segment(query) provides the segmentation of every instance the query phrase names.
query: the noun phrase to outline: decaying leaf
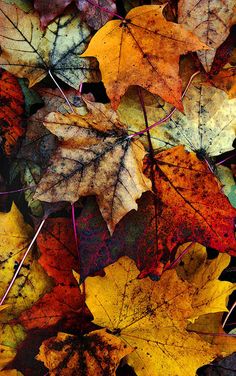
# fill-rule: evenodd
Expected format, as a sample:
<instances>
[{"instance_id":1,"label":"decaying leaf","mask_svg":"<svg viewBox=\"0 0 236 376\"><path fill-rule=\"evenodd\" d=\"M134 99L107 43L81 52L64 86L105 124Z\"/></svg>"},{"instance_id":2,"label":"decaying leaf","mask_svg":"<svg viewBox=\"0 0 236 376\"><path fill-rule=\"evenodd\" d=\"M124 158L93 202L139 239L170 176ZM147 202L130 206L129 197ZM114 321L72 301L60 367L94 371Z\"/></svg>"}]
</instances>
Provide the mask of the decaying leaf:
<instances>
[{"instance_id":1,"label":"decaying leaf","mask_svg":"<svg viewBox=\"0 0 236 376\"><path fill-rule=\"evenodd\" d=\"M1 321L0 326L0 370L1 370L12 361L15 357L17 352L17 348L19 344L23 341L26 335L25 334L23 327L20 325L11 325L8 323L2 323ZM0 318L2 319L1 315Z\"/></svg>"},{"instance_id":2,"label":"decaying leaf","mask_svg":"<svg viewBox=\"0 0 236 376\"><path fill-rule=\"evenodd\" d=\"M199 37L199 39L211 48L207 51L199 51L198 56L206 71L210 70L215 56L216 50L224 41L229 34L232 23L236 5L234 0L226 0L228 1L220 0L180 0L178 3L178 22L190 30Z\"/></svg>"},{"instance_id":3,"label":"decaying leaf","mask_svg":"<svg viewBox=\"0 0 236 376\"><path fill-rule=\"evenodd\" d=\"M94 317L94 323L110 330L113 335L116 335L126 344L136 349L126 357L128 364L132 366L138 376L162 376L164 371L166 376L181 375L195 376L197 368L213 359L217 353L217 348L204 342L197 334L186 332L188 318L192 315L193 310L191 306L191 285L179 278L174 270L165 272L157 283L147 278L141 280L137 279L139 272L132 260L124 257L105 269L106 277L88 277L86 281L86 302Z\"/></svg>"},{"instance_id":4,"label":"decaying leaf","mask_svg":"<svg viewBox=\"0 0 236 376\"><path fill-rule=\"evenodd\" d=\"M181 98L181 81L178 75L180 55L192 51L208 49L206 45L200 42L196 36L180 25L166 21L162 14L163 6L153 5L145 5L131 10L123 21L119 20L109 21L103 28L98 31L92 39L87 49L81 56L86 57L93 56L98 59L103 81L112 104L112 108L117 108L122 97L130 85L138 85L145 88L154 94L160 95L163 99L172 104L182 111L183 109Z\"/></svg>"},{"instance_id":5,"label":"decaying leaf","mask_svg":"<svg viewBox=\"0 0 236 376\"><path fill-rule=\"evenodd\" d=\"M223 189L222 187L224 193L228 198L231 204L235 209L236 207L236 186L232 170L227 167L223 166L218 166L217 169L217 177L221 183L223 187Z\"/></svg>"},{"instance_id":6,"label":"decaying leaf","mask_svg":"<svg viewBox=\"0 0 236 376\"><path fill-rule=\"evenodd\" d=\"M24 108L24 97L20 86L16 78L8 72L6 72L0 69L0 106L1 110L0 115L0 139L6 154L9 155L11 154L13 149L16 145L19 138L24 134L25 130L23 126Z\"/></svg>"},{"instance_id":7,"label":"decaying leaf","mask_svg":"<svg viewBox=\"0 0 236 376\"><path fill-rule=\"evenodd\" d=\"M236 285L227 281L221 281L218 279L223 271L228 265L230 261L230 256L226 254L219 254L214 260L208 260L206 249L202 246L198 244L193 244L191 248L181 260L181 265L178 265L177 270L178 275L185 280L186 280L196 287L196 291L194 292L192 305L194 310L194 313L191 319L193 321L200 316L210 313L228 311L227 306L228 296L236 289ZM182 252L184 247L182 245L177 252L176 257Z\"/></svg>"},{"instance_id":8,"label":"decaying leaf","mask_svg":"<svg viewBox=\"0 0 236 376\"><path fill-rule=\"evenodd\" d=\"M113 17L113 12L116 12L116 6L114 0L95 0L91 1L85 0L75 0L75 4L76 4L79 10L83 12L83 18L85 18L89 26L97 30L103 26L107 21ZM49 23L58 16L62 14L66 7L74 1L72 0L52 0L49 2L46 0L34 0L34 8L39 12L41 24L41 28L46 28Z\"/></svg>"},{"instance_id":9,"label":"decaying leaf","mask_svg":"<svg viewBox=\"0 0 236 376\"><path fill-rule=\"evenodd\" d=\"M57 336L44 341L40 348L40 352L37 356L38 360L42 361L49 370L50 376L54 376L58 375L65 376L81 375L92 376L115 376L116 374L115 370L118 366L121 359L133 351L133 348L128 345L123 343L121 339L115 337L108 333L103 329L93 331L86 335L79 337L64 333L58 333Z\"/></svg>"},{"instance_id":10,"label":"decaying leaf","mask_svg":"<svg viewBox=\"0 0 236 376\"><path fill-rule=\"evenodd\" d=\"M229 67L228 65L218 73L210 78L209 81L212 85L220 89L225 91L228 95L230 99L236 97L236 69L235 67L230 65Z\"/></svg>"},{"instance_id":11,"label":"decaying leaf","mask_svg":"<svg viewBox=\"0 0 236 376\"><path fill-rule=\"evenodd\" d=\"M14 369L12 369L10 370L0 371L0 375L3 376L24 376L21 372Z\"/></svg>"},{"instance_id":12,"label":"decaying leaf","mask_svg":"<svg viewBox=\"0 0 236 376\"><path fill-rule=\"evenodd\" d=\"M88 115L82 116L71 114L65 115L58 113L52 113L47 116L44 123L48 130L60 138L59 145L49 164L49 168L43 176L36 190L34 198L49 202L65 201L74 202L78 200L80 196L96 195L101 212L112 234L116 225L125 214L133 209L137 209L136 201L143 193L151 188L151 182L142 172L145 151L140 141L132 141L128 136L125 128L119 121L115 112L107 105L86 102L92 112Z\"/></svg>"},{"instance_id":13,"label":"decaying leaf","mask_svg":"<svg viewBox=\"0 0 236 376\"><path fill-rule=\"evenodd\" d=\"M82 298L75 279L72 273L72 269L77 271L79 263L78 254L75 244L73 229L71 220L64 218L49 218L37 239L38 246L41 253L39 262L50 277L54 279L55 286L52 291L46 294L40 299L30 308L22 313L19 319L21 323L26 329L39 328L46 328L56 324L62 320L64 325L70 325L74 328L81 327L81 323L78 318L82 305Z\"/></svg>"},{"instance_id":14,"label":"decaying leaf","mask_svg":"<svg viewBox=\"0 0 236 376\"><path fill-rule=\"evenodd\" d=\"M199 160L193 153L187 152L180 146L156 155L156 161L153 167L153 176L155 184L156 195L149 193L144 194L138 203L138 212L132 211L125 216L116 227L114 234L110 236L96 206L92 200L88 201L77 220L77 228L79 233L81 261L80 272L82 281L91 273L93 273L114 262L121 256L126 255L134 259L143 276L148 274L154 277L161 275L166 264L173 260L178 247L188 241L197 242L220 251L235 254L236 246L234 231L235 210L221 191L221 187L204 162Z\"/></svg>"},{"instance_id":15,"label":"decaying leaf","mask_svg":"<svg viewBox=\"0 0 236 376\"><path fill-rule=\"evenodd\" d=\"M32 227L25 223L22 215L13 203L10 213L0 213L1 228L0 231L0 262L1 268L0 291L0 296L2 297L6 290L14 274L19 262L20 262L30 242L32 234ZM1 312L0 322L6 322L12 318L16 318L20 313L34 304L40 297L51 289L51 281L41 267L32 253L26 259L16 280L5 301L5 303L9 305L5 310Z\"/></svg>"},{"instance_id":16,"label":"decaying leaf","mask_svg":"<svg viewBox=\"0 0 236 376\"><path fill-rule=\"evenodd\" d=\"M90 81L96 81L99 79L96 64L93 60L80 58L79 56L84 50L91 37L91 31L78 15L73 14L65 15L59 18L47 28L46 32L41 31L37 14L35 12L25 13L13 5L7 4L1 0L0 5L0 18L1 30L0 41L1 47L0 66L17 76L28 78L30 87L43 79L50 72L72 87L78 89L81 82ZM73 30L77 30L76 34Z\"/></svg>"},{"instance_id":17,"label":"decaying leaf","mask_svg":"<svg viewBox=\"0 0 236 376\"><path fill-rule=\"evenodd\" d=\"M200 336L209 343L217 346L221 353L225 356L229 355L236 351L236 337L229 334L225 332L222 328L222 313L214 313L201 316L193 323L188 324L188 331L199 333Z\"/></svg>"},{"instance_id":18,"label":"decaying leaf","mask_svg":"<svg viewBox=\"0 0 236 376\"><path fill-rule=\"evenodd\" d=\"M185 145L186 149L196 152L202 158L206 158L218 155L233 149L232 145L235 137L236 123L235 117L236 99L230 100L226 93L216 88L203 85L196 83L190 87L183 101L184 105L185 113L183 114L177 111L173 115L166 123L158 126L151 130L152 141L153 147L157 149L168 148L178 145ZM119 113L123 122L127 123L134 133L145 128L142 108L136 91L131 91L126 104L125 97L119 109ZM171 112L171 106L163 103L160 99L144 91L144 98L149 124L150 125L163 118ZM129 105L129 111L126 110Z\"/></svg>"}]
</instances>

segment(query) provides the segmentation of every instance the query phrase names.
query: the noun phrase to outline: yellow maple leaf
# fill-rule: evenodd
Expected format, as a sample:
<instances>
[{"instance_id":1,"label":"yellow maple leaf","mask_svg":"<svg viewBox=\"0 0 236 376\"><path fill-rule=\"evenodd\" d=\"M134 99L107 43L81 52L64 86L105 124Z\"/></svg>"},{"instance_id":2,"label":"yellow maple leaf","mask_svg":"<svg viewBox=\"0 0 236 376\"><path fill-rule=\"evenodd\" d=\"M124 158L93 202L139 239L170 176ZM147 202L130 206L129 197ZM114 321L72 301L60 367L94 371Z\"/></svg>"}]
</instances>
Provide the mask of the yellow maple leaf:
<instances>
[{"instance_id":1,"label":"yellow maple leaf","mask_svg":"<svg viewBox=\"0 0 236 376\"><path fill-rule=\"evenodd\" d=\"M185 256L181 260L181 265L178 265L177 270L178 275L192 284L195 288L192 305L194 312L190 319L193 323L199 316L211 313L228 311L226 304L227 304L229 295L236 289L236 284L226 281L222 281L218 279L223 271L230 263L230 256L224 253L220 253L217 257L211 260L207 259L207 255L206 248L198 243L193 244ZM182 252L186 245L179 247L176 257Z\"/></svg>"},{"instance_id":2,"label":"yellow maple leaf","mask_svg":"<svg viewBox=\"0 0 236 376\"><path fill-rule=\"evenodd\" d=\"M65 115L58 113L52 113L47 116L44 123L48 130L60 138L59 146L49 162L49 167L38 184L34 198L44 201L50 202L65 201L74 202L78 200L80 196L96 195L101 212L112 234L116 225L125 214L133 209L137 210L136 200L141 197L142 193L151 189L151 182L143 173L143 159L145 155L145 151L140 141L133 141L128 137L125 127L119 121L116 113L107 105L86 102L91 112L85 116L72 114Z\"/></svg>"},{"instance_id":3,"label":"yellow maple leaf","mask_svg":"<svg viewBox=\"0 0 236 376\"><path fill-rule=\"evenodd\" d=\"M44 341L40 347L40 351L36 358L38 360L42 361L49 370L50 376L55 376L60 374L60 376L69 376L85 374L88 376L103 376L107 375L112 376L116 375L116 369L118 366L121 359L128 354L133 351L133 348L123 343L122 340L108 333L104 329L100 329L91 332L83 336L79 337L65 333L59 332L56 337L52 337Z\"/></svg>"},{"instance_id":4,"label":"yellow maple leaf","mask_svg":"<svg viewBox=\"0 0 236 376\"><path fill-rule=\"evenodd\" d=\"M187 282L179 278L174 270L166 271L158 282L151 281L149 278L137 279L139 272L135 265L134 261L124 256L115 263L105 268L106 277L87 277L86 282L86 302L94 317L94 323L100 326L108 328L110 332L117 336L136 350L127 356L127 363L133 367L138 376L163 376L163 372L167 376L195 375L196 369L214 359L218 353L218 349L204 341L196 334L187 332L188 318L192 316L194 311L191 305L192 301L192 286Z\"/></svg>"},{"instance_id":5,"label":"yellow maple leaf","mask_svg":"<svg viewBox=\"0 0 236 376\"><path fill-rule=\"evenodd\" d=\"M15 269L22 258L30 242L33 232L31 226L25 223L22 215L13 202L10 213L0 213L0 221L1 225L0 232L0 262L1 266L0 295L2 297L14 275ZM0 322L7 322L12 318L16 318L20 313L35 303L40 297L51 289L52 285L51 280L44 271L43 269L31 252L25 261L20 272L5 301L8 307L1 312Z\"/></svg>"},{"instance_id":6,"label":"yellow maple leaf","mask_svg":"<svg viewBox=\"0 0 236 376\"><path fill-rule=\"evenodd\" d=\"M13 360L16 355L17 351L17 346L24 340L26 335L25 334L23 327L20 325L10 325L6 323L0 323L0 370L1 370L8 364Z\"/></svg>"},{"instance_id":7,"label":"yellow maple leaf","mask_svg":"<svg viewBox=\"0 0 236 376\"><path fill-rule=\"evenodd\" d=\"M164 99L183 111L181 100L181 81L178 75L179 67L179 58L181 54L185 54L190 51L209 49L204 43L200 42L198 38L193 34L180 25L167 21L162 14L164 5L145 5L140 7L136 7L129 12L124 20L115 20L107 22L104 27L99 30L92 39L87 49L81 56L84 57L94 56L98 59L103 81L112 104L112 108L117 108L121 98L129 86L134 85L138 85L143 87L155 94L159 94Z\"/></svg>"}]
</instances>

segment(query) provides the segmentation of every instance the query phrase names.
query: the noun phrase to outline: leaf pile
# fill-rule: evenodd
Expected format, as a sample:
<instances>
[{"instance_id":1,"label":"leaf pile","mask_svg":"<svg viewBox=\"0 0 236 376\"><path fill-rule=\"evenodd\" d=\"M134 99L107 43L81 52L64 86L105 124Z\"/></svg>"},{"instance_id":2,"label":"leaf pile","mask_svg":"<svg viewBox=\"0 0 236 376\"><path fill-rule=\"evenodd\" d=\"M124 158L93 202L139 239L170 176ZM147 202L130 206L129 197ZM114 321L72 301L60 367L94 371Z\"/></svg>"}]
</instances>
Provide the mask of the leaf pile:
<instances>
[{"instance_id":1,"label":"leaf pile","mask_svg":"<svg viewBox=\"0 0 236 376\"><path fill-rule=\"evenodd\" d=\"M235 330L236 250L235 227L236 210L235 167L236 96L235 65L235 0L168 1L112 0L14 0L0 0L0 196L0 375L13 376L73 375L124 376L176 376L215 375L227 368L228 376L235 372L234 364L236 348Z\"/></svg>"}]
</instances>

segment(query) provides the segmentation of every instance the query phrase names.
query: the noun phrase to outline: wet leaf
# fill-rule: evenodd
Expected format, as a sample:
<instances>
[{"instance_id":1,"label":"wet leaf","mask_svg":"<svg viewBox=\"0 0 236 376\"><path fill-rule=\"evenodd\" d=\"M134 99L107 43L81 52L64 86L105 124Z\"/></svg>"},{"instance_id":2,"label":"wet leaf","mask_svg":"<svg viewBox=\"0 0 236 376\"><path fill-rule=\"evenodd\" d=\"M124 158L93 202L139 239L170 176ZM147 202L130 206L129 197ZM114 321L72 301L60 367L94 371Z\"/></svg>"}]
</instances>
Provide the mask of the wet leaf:
<instances>
[{"instance_id":1,"label":"wet leaf","mask_svg":"<svg viewBox=\"0 0 236 376\"><path fill-rule=\"evenodd\" d=\"M123 21L119 20L114 20L107 23L103 28L98 31L92 39L87 49L81 56L86 57L93 56L98 59L103 81L106 88L107 94L111 101L112 107L116 109L119 104L120 100L130 85L139 85L153 93L159 95L166 101L171 103L182 111L183 109L181 98L181 81L178 75L180 55L192 51L204 49L208 49L204 44L199 41L197 37L180 25L166 21L162 14L163 6L153 5L145 5L131 10Z\"/></svg>"},{"instance_id":2,"label":"wet leaf","mask_svg":"<svg viewBox=\"0 0 236 376\"><path fill-rule=\"evenodd\" d=\"M110 107L99 103L86 103L90 106L91 114L80 116L72 114L64 115L57 113L52 113L47 116L44 123L48 130L60 138L59 146L49 163L49 167L37 187L34 197L43 201L52 202L63 201L76 202L81 196L96 195L101 212L112 234L116 225L125 214L133 209L137 209L136 201L143 193L151 188L150 180L142 173L143 161L145 151L140 142L129 139L124 126L120 123L116 114Z\"/></svg>"},{"instance_id":3,"label":"wet leaf","mask_svg":"<svg viewBox=\"0 0 236 376\"><path fill-rule=\"evenodd\" d=\"M40 348L40 352L36 359L44 362L45 366L49 369L50 376L54 376L58 375L65 376L80 375L85 374L88 376L104 376L108 375L113 376L117 375L115 371L121 359L134 350L131 347L125 344L119 339L106 332L103 328L99 330L93 331L82 337L76 337L76 336L64 333L58 333L57 337L53 337L43 342Z\"/></svg>"},{"instance_id":4,"label":"wet leaf","mask_svg":"<svg viewBox=\"0 0 236 376\"><path fill-rule=\"evenodd\" d=\"M36 12L25 13L14 6L1 1L0 6L1 10L0 13L1 33L0 40L2 52L0 58L0 64L3 68L20 77L28 78L30 87L43 79L50 72L72 87L78 89L81 82L90 81L95 81L99 80L96 64L92 59L82 59L78 57L84 50L91 37L90 29L82 22L80 17L73 14L66 15L59 18L47 28L45 33L40 30L39 21ZM78 32L74 33L75 28Z\"/></svg>"}]
</instances>

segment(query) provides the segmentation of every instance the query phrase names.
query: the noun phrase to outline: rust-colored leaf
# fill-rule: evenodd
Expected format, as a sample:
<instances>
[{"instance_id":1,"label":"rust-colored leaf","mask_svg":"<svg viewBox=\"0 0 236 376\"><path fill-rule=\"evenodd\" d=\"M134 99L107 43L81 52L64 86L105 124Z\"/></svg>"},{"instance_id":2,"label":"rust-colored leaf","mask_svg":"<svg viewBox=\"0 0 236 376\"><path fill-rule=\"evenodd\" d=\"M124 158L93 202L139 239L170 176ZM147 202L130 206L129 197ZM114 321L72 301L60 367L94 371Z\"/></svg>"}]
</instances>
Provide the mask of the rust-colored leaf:
<instances>
[{"instance_id":1,"label":"rust-colored leaf","mask_svg":"<svg viewBox=\"0 0 236 376\"><path fill-rule=\"evenodd\" d=\"M64 320L64 326L69 325L76 327L81 325L77 315L81 312L82 302L82 298L75 279L72 273L72 269L77 270L79 262L78 255L75 244L73 229L71 220L64 218L50 218L46 223L37 240L41 255L39 262L44 268L48 275L54 279L55 286L51 292L45 295L30 309L23 312L20 317L20 321L24 327L28 329L37 328L45 328L57 324L59 321Z\"/></svg>"},{"instance_id":2,"label":"rust-colored leaf","mask_svg":"<svg viewBox=\"0 0 236 376\"><path fill-rule=\"evenodd\" d=\"M24 106L24 97L20 86L16 78L8 72L6 72L1 69L0 73L0 135L1 143L3 144L3 148L6 154L10 155L16 145L19 138L24 135L25 129L23 126Z\"/></svg>"}]
</instances>

